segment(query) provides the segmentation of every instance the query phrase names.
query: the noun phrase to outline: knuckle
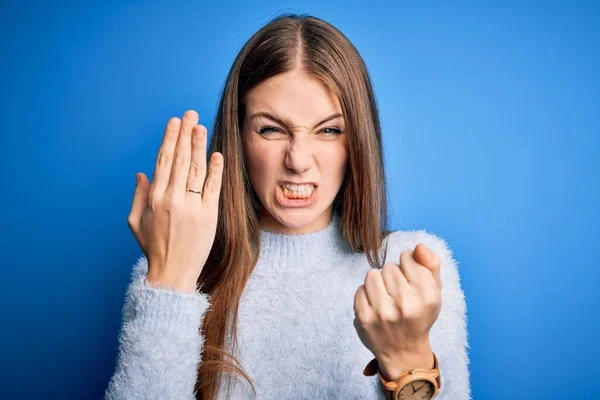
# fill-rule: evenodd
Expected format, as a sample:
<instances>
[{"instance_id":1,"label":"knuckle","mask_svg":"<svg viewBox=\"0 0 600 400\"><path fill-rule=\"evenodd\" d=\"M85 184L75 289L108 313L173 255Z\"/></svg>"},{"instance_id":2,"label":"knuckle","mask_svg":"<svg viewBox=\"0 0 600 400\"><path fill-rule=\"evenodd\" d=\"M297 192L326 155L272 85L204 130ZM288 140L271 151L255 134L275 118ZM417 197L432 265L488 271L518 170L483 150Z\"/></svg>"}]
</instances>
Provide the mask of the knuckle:
<instances>
[{"instance_id":1,"label":"knuckle","mask_svg":"<svg viewBox=\"0 0 600 400\"><path fill-rule=\"evenodd\" d=\"M376 321L373 317L373 313L372 313L368 311L361 311L355 314L358 321L360 321L361 325L367 325L371 324Z\"/></svg>"},{"instance_id":2,"label":"knuckle","mask_svg":"<svg viewBox=\"0 0 600 400\"><path fill-rule=\"evenodd\" d=\"M151 189L148 194L148 196L146 202L146 206L150 207L150 209L155 202L157 197L156 192L154 189Z\"/></svg>"},{"instance_id":3,"label":"knuckle","mask_svg":"<svg viewBox=\"0 0 600 400\"><path fill-rule=\"evenodd\" d=\"M395 318L394 314L384 307L382 310L377 310L377 314L379 321L384 322L391 322L395 320Z\"/></svg>"},{"instance_id":4,"label":"knuckle","mask_svg":"<svg viewBox=\"0 0 600 400\"><path fill-rule=\"evenodd\" d=\"M150 210L154 213L155 213L160 209L161 205L161 203L155 198L151 198L153 199L149 199L148 206Z\"/></svg>"},{"instance_id":5,"label":"knuckle","mask_svg":"<svg viewBox=\"0 0 600 400\"><path fill-rule=\"evenodd\" d=\"M183 205L181 200L177 197L175 196L171 196L168 201L167 204L167 209L171 212L179 212L183 209Z\"/></svg>"},{"instance_id":6,"label":"knuckle","mask_svg":"<svg viewBox=\"0 0 600 400\"><path fill-rule=\"evenodd\" d=\"M135 230L137 227L137 221L131 216L129 216L127 220L127 223L129 227L131 230Z\"/></svg>"},{"instance_id":7,"label":"knuckle","mask_svg":"<svg viewBox=\"0 0 600 400\"><path fill-rule=\"evenodd\" d=\"M429 290L424 293L423 297L423 301L426 307L434 307L438 305L440 298L439 294L437 293L433 290Z\"/></svg>"},{"instance_id":8,"label":"knuckle","mask_svg":"<svg viewBox=\"0 0 600 400\"><path fill-rule=\"evenodd\" d=\"M179 153L175 156L175 157L173 161L174 165L176 168L180 168L185 166L187 162L187 159L183 154Z\"/></svg>"},{"instance_id":9,"label":"knuckle","mask_svg":"<svg viewBox=\"0 0 600 400\"><path fill-rule=\"evenodd\" d=\"M157 164L160 167L165 167L170 166L173 162L173 157L171 154L161 151L158 157Z\"/></svg>"},{"instance_id":10,"label":"knuckle","mask_svg":"<svg viewBox=\"0 0 600 400\"><path fill-rule=\"evenodd\" d=\"M402 316L405 319L413 319L418 317L419 313L419 309L415 302L413 301L404 301L401 306L400 308Z\"/></svg>"},{"instance_id":11,"label":"knuckle","mask_svg":"<svg viewBox=\"0 0 600 400\"><path fill-rule=\"evenodd\" d=\"M395 271L396 267L397 268L399 267L395 264L391 263L388 263L384 264L381 270L383 274L384 273L387 274Z\"/></svg>"},{"instance_id":12,"label":"knuckle","mask_svg":"<svg viewBox=\"0 0 600 400\"><path fill-rule=\"evenodd\" d=\"M192 179L197 179L203 175L203 169L199 163L192 161L190 165L189 174L189 178Z\"/></svg>"},{"instance_id":13,"label":"knuckle","mask_svg":"<svg viewBox=\"0 0 600 400\"><path fill-rule=\"evenodd\" d=\"M364 323L365 321L365 315L363 311L355 310L355 316L356 320L360 322L360 323Z\"/></svg>"}]
</instances>

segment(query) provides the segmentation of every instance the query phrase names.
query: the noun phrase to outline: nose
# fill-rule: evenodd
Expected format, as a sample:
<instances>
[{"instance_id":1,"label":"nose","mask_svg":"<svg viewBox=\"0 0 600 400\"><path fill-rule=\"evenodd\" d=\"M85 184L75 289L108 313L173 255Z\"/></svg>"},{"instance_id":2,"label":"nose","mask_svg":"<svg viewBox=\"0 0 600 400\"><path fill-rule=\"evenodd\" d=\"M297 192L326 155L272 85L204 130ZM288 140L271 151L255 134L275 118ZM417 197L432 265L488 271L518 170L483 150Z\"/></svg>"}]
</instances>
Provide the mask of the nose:
<instances>
[{"instance_id":1,"label":"nose","mask_svg":"<svg viewBox=\"0 0 600 400\"><path fill-rule=\"evenodd\" d=\"M310 169L313 165L313 151L311 147L309 138L301 138L297 137L291 142L286 151L285 163L286 167L300 174Z\"/></svg>"}]
</instances>

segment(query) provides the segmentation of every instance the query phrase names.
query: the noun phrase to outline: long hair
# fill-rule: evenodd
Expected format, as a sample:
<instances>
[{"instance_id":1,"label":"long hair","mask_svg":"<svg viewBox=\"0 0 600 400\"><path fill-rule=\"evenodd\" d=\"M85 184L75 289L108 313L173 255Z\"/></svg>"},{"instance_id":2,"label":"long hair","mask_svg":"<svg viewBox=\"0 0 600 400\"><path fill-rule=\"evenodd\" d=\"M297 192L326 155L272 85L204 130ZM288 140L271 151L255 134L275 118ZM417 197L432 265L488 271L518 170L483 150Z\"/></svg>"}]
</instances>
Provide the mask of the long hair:
<instances>
[{"instance_id":1,"label":"long hair","mask_svg":"<svg viewBox=\"0 0 600 400\"><path fill-rule=\"evenodd\" d=\"M326 85L339 97L345 122L349 148L348 167L341 187L333 202L333 212L340 214L340 225L344 239L353 251L365 253L369 264L374 268L380 268L386 257L379 252L383 240L389 233L387 222L386 193L380 123L377 106L368 72L363 60L354 46L336 27L314 16L291 14L277 16L256 32L242 47L229 72L220 100L208 153L222 152L225 163L219 206L219 213L216 237L208 259L198 280L204 293L210 294L211 304L200 327L205 340L196 388L196 399L216 400L222 378L230 379L229 372L237 373L245 378L256 396L256 390L251 378L244 372L234 354L238 345L236 335L239 300L260 255L260 227L259 220L260 202L251 185L242 144L243 123L245 115L245 97L252 88L269 78L294 69L299 69ZM229 339L233 349L225 349Z\"/></svg>"}]
</instances>

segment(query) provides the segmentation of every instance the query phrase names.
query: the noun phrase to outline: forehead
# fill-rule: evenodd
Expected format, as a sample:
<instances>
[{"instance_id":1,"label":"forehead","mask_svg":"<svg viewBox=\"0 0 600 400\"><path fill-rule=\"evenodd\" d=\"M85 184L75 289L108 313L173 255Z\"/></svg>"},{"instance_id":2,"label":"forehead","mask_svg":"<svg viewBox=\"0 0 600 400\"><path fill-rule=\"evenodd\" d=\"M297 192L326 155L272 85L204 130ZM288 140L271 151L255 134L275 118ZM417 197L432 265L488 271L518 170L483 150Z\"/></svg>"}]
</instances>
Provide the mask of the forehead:
<instances>
[{"instance_id":1,"label":"forehead","mask_svg":"<svg viewBox=\"0 0 600 400\"><path fill-rule=\"evenodd\" d=\"M280 117L293 123L303 124L307 122L315 121L337 112L341 113L341 106L338 98L334 91L320 81L301 72L295 70L280 74L260 83L249 92L246 97L246 117L256 112L267 112L276 114Z\"/></svg>"}]
</instances>

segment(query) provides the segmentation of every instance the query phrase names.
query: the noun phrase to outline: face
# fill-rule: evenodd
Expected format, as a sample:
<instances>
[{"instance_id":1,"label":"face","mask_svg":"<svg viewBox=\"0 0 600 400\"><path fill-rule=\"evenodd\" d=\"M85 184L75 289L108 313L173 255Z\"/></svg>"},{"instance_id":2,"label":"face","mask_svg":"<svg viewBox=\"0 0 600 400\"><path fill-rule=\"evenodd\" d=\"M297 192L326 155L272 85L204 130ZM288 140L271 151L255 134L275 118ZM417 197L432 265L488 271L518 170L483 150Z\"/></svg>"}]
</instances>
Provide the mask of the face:
<instances>
[{"instance_id":1,"label":"face","mask_svg":"<svg viewBox=\"0 0 600 400\"><path fill-rule=\"evenodd\" d=\"M246 96L245 117L243 124L243 143L251 183L262 204L260 218L262 227L268 230L292 234L310 233L325 228L331 219L333 201L341 186L347 166L348 152L344 120L338 97L322 83L297 70L272 77L253 88Z\"/></svg>"}]
</instances>

